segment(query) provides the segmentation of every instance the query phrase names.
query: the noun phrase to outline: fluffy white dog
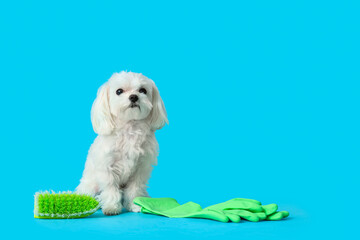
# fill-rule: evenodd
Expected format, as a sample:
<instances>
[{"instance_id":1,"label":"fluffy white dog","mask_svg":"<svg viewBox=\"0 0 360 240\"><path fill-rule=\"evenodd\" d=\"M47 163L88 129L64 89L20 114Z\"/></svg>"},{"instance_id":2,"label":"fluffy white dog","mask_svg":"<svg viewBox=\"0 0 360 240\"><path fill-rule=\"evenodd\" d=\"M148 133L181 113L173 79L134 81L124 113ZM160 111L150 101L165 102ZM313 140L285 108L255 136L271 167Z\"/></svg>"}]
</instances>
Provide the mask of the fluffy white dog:
<instances>
[{"instance_id":1,"label":"fluffy white dog","mask_svg":"<svg viewBox=\"0 0 360 240\"><path fill-rule=\"evenodd\" d=\"M152 166L157 164L158 146L154 132L168 123L166 111L158 90L153 81L141 74L130 72L120 72L115 74L104 84L99 89L91 111L91 119L94 130L98 135L90 148L82 177L76 191L80 193L95 196L101 201L103 214L114 215L121 213L123 206L129 211L140 212L140 207L132 203L134 198L140 196L148 196L146 185L152 170Z\"/></svg>"}]
</instances>

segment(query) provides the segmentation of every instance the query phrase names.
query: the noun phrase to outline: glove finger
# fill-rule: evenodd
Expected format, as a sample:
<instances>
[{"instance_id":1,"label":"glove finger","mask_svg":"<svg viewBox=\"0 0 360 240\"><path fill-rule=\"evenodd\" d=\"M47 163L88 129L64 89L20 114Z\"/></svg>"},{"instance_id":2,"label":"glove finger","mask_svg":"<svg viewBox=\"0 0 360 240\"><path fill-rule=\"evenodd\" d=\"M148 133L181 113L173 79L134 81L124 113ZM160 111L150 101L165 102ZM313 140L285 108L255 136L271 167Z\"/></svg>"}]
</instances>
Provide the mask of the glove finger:
<instances>
[{"instance_id":1,"label":"glove finger","mask_svg":"<svg viewBox=\"0 0 360 240\"><path fill-rule=\"evenodd\" d=\"M255 213L245 210L227 210L223 212L235 214L246 220L253 222L258 222L260 220L259 215L258 217Z\"/></svg>"},{"instance_id":2,"label":"glove finger","mask_svg":"<svg viewBox=\"0 0 360 240\"><path fill-rule=\"evenodd\" d=\"M289 212L285 211L279 211L281 212L276 212L268 216L267 216L266 220L277 221L275 220L280 220L289 216Z\"/></svg>"},{"instance_id":3,"label":"glove finger","mask_svg":"<svg viewBox=\"0 0 360 240\"><path fill-rule=\"evenodd\" d=\"M190 214L189 214L185 217L196 218L200 218L209 219L226 223L227 221L228 223L229 219L223 212L208 210L202 210L202 211Z\"/></svg>"},{"instance_id":4,"label":"glove finger","mask_svg":"<svg viewBox=\"0 0 360 240\"><path fill-rule=\"evenodd\" d=\"M259 218L260 220L264 220L268 217L267 216L264 212L259 212L257 213L253 213L256 214Z\"/></svg>"},{"instance_id":5,"label":"glove finger","mask_svg":"<svg viewBox=\"0 0 360 240\"><path fill-rule=\"evenodd\" d=\"M237 215L232 213L224 212L224 213L230 220L231 221L235 223L239 223L241 220L240 216Z\"/></svg>"},{"instance_id":6,"label":"glove finger","mask_svg":"<svg viewBox=\"0 0 360 240\"><path fill-rule=\"evenodd\" d=\"M269 205L264 205L262 206L263 210L267 216L272 214L276 212L278 209L278 208L277 204L267 204Z\"/></svg>"}]
</instances>

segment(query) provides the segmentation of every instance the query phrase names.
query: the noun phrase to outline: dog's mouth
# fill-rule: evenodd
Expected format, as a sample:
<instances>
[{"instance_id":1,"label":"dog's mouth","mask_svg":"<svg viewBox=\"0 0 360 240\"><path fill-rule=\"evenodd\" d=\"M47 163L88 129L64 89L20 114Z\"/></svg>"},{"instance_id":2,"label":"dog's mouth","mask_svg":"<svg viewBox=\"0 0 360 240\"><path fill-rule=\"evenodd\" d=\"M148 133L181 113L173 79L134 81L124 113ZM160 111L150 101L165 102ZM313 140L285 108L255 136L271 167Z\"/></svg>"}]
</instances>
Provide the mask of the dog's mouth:
<instances>
[{"instance_id":1,"label":"dog's mouth","mask_svg":"<svg viewBox=\"0 0 360 240\"><path fill-rule=\"evenodd\" d=\"M139 105L135 103L131 103L129 106L129 108L139 108L140 111L140 106Z\"/></svg>"}]
</instances>

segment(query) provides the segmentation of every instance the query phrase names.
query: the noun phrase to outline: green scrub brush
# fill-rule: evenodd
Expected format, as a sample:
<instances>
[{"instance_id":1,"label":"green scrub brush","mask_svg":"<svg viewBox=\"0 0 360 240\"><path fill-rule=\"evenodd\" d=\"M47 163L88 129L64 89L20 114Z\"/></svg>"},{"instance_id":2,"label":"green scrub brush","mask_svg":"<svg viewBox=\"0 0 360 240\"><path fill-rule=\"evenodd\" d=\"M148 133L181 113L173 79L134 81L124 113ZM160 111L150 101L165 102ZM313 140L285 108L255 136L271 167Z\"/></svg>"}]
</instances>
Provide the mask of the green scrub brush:
<instances>
[{"instance_id":1,"label":"green scrub brush","mask_svg":"<svg viewBox=\"0 0 360 240\"><path fill-rule=\"evenodd\" d=\"M55 193L54 190L50 192L47 191L43 192L39 192L35 193L34 216L35 218L50 219L59 219L80 218L88 216L92 214L97 211L100 207L99 202L94 198L90 196L71 192L71 191Z\"/></svg>"}]
</instances>

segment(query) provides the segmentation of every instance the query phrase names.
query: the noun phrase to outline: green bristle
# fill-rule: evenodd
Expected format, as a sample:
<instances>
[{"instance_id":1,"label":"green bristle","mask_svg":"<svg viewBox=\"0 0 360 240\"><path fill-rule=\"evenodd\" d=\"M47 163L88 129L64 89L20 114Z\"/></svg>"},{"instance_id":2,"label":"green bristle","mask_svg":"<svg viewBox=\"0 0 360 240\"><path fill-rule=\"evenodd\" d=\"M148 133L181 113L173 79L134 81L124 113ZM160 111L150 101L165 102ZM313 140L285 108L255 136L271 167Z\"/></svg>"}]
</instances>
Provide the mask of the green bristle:
<instances>
[{"instance_id":1,"label":"green bristle","mask_svg":"<svg viewBox=\"0 0 360 240\"><path fill-rule=\"evenodd\" d=\"M100 207L98 201L94 198L90 196L86 195L81 195L76 193L68 192L57 193L53 192L49 192L39 192L35 194L35 208L34 212L35 218L46 218L50 219L65 218L76 218L85 217L90 215L94 213Z\"/></svg>"}]
</instances>

